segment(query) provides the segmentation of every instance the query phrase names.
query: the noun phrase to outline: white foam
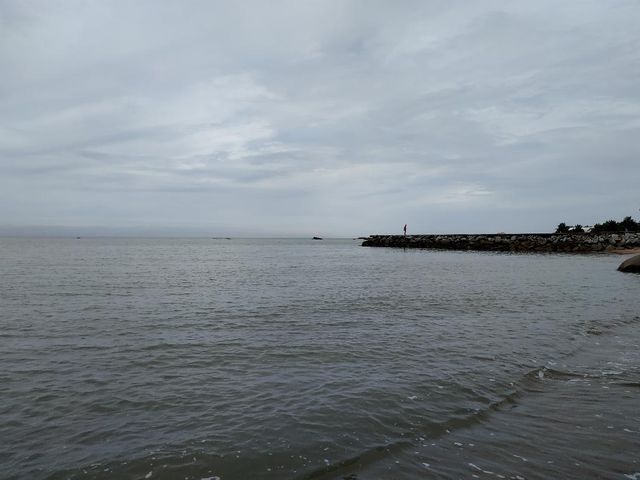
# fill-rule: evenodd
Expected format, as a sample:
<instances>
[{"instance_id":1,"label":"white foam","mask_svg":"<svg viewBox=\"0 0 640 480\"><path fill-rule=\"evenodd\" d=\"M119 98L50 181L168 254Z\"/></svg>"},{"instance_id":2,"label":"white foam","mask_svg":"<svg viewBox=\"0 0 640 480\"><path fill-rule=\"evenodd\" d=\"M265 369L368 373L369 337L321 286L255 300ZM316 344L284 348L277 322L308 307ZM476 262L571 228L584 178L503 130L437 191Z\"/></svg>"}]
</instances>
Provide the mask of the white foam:
<instances>
[{"instance_id":1,"label":"white foam","mask_svg":"<svg viewBox=\"0 0 640 480\"><path fill-rule=\"evenodd\" d=\"M505 478L504 475L499 474L491 471L485 470L472 463L468 463L469 466L485 474L491 475L495 476L499 478Z\"/></svg>"}]
</instances>

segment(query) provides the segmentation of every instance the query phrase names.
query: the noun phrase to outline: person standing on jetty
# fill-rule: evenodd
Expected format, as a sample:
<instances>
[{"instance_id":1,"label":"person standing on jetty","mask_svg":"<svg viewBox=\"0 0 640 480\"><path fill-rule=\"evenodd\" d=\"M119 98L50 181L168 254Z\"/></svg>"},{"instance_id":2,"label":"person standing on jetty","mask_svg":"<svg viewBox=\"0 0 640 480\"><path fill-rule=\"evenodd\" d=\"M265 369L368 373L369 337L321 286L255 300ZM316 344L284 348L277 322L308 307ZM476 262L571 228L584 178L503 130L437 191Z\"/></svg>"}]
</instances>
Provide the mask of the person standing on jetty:
<instances>
[{"instance_id":1,"label":"person standing on jetty","mask_svg":"<svg viewBox=\"0 0 640 480\"><path fill-rule=\"evenodd\" d=\"M407 224L405 224L403 228L404 236L405 238L406 236L407 228Z\"/></svg>"}]
</instances>

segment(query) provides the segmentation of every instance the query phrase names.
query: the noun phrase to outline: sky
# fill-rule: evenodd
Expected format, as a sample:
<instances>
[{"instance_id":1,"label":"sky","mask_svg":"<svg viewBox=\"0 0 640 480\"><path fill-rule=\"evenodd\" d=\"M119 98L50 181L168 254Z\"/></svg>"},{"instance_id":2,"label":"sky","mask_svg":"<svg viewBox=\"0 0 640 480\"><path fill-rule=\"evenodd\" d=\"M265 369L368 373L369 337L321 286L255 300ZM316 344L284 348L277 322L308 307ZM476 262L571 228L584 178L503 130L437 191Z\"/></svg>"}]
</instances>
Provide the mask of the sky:
<instances>
[{"instance_id":1,"label":"sky","mask_svg":"<svg viewBox=\"0 0 640 480\"><path fill-rule=\"evenodd\" d=\"M47 233L260 236L355 236L379 233L401 233L406 222L409 233L547 232L561 222L587 224L640 213L640 1L546 1L330 1L100 0L64 1L0 0L0 233Z\"/></svg>"}]
</instances>

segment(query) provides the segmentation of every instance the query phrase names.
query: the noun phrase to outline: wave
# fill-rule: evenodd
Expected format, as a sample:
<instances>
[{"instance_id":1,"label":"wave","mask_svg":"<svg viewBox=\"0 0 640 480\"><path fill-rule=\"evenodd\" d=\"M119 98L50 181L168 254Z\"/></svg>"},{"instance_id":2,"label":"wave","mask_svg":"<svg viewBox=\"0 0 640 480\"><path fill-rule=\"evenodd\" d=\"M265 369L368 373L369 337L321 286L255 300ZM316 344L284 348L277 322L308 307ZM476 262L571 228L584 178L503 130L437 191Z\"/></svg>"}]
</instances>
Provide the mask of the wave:
<instances>
[{"instance_id":1,"label":"wave","mask_svg":"<svg viewBox=\"0 0 640 480\"><path fill-rule=\"evenodd\" d=\"M487 422L494 413L515 407L520 399L527 394L539 392L546 388L553 388L554 381L560 381L564 382L581 379L587 379L591 380L602 379L610 380L610 376L622 374L624 372L605 372L601 374L571 372L544 366L532 369L523 374L518 380L512 383L513 389L504 393L501 398L489 403L483 408L461 417L451 418L441 423L424 425L422 429L426 433L422 435L425 441L432 441L454 432L470 428ZM358 476L354 472L396 453L416 447L416 443L411 441L400 441L393 443L374 447L356 455L319 468L309 473L296 477L300 480L327 480L337 478L348 480L355 480ZM640 382L613 382L608 383L624 386L640 388ZM416 432L406 432L407 437Z\"/></svg>"}]
</instances>

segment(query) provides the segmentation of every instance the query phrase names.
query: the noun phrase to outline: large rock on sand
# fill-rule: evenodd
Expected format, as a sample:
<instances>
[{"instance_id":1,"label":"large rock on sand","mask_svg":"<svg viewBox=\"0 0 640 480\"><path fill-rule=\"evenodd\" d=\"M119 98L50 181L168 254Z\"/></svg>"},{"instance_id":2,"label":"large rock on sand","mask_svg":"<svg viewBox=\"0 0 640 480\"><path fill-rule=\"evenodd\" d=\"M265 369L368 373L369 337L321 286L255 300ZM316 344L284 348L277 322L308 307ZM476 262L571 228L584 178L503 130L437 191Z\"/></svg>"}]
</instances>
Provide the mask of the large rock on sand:
<instances>
[{"instance_id":1,"label":"large rock on sand","mask_svg":"<svg viewBox=\"0 0 640 480\"><path fill-rule=\"evenodd\" d=\"M640 273L640 254L630 258L624 261L618 268L619 271L624 272Z\"/></svg>"}]
</instances>

